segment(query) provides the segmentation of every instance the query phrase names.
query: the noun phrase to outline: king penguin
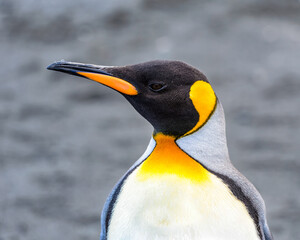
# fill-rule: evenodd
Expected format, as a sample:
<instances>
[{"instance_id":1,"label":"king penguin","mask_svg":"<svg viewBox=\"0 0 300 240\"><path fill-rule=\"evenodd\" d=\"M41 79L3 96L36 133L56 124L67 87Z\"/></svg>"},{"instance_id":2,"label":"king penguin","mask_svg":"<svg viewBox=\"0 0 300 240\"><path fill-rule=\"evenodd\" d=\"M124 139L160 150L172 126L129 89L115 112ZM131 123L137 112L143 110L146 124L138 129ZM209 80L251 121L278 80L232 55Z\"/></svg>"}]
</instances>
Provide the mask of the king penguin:
<instances>
[{"instance_id":1,"label":"king penguin","mask_svg":"<svg viewBox=\"0 0 300 240\"><path fill-rule=\"evenodd\" d=\"M264 202L261 196L252 184L231 164L226 141L224 112L221 104L205 75L193 67L180 61L165 61L157 60L133 65L112 67L61 61L49 65L48 69L67 73L93 80L109 87L121 93L140 114L153 126L154 130L149 144L145 152L124 175L113 189L106 202L101 215L101 240L273 240L272 236L268 227Z\"/></svg>"}]
</instances>

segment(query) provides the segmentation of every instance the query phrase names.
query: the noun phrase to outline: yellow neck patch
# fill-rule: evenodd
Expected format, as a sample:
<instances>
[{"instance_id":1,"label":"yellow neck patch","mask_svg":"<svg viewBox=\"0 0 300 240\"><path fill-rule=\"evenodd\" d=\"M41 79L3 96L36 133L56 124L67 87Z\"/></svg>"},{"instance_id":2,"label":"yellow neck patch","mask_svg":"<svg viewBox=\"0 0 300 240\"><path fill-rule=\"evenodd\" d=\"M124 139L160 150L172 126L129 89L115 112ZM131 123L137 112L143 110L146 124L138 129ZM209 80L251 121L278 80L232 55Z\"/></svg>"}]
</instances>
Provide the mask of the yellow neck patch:
<instances>
[{"instance_id":1,"label":"yellow neck patch","mask_svg":"<svg viewBox=\"0 0 300 240\"><path fill-rule=\"evenodd\" d=\"M217 99L215 94L210 84L206 82L200 80L200 81L195 82L192 86L190 90L190 98L192 101L195 108L199 114L199 119L196 125L189 131L182 136L185 136L194 132L204 125L214 110L217 102Z\"/></svg>"},{"instance_id":2,"label":"yellow neck patch","mask_svg":"<svg viewBox=\"0 0 300 240\"><path fill-rule=\"evenodd\" d=\"M209 180L209 173L201 164L197 162L180 149L175 142L175 138L171 136L167 136L162 134L163 133L159 133L154 136L156 142L156 146L153 151L150 155L142 164L139 168L137 172L137 176L140 181L146 180L154 176L165 175L174 175L183 178L188 179L195 182L201 182Z\"/></svg>"}]
</instances>

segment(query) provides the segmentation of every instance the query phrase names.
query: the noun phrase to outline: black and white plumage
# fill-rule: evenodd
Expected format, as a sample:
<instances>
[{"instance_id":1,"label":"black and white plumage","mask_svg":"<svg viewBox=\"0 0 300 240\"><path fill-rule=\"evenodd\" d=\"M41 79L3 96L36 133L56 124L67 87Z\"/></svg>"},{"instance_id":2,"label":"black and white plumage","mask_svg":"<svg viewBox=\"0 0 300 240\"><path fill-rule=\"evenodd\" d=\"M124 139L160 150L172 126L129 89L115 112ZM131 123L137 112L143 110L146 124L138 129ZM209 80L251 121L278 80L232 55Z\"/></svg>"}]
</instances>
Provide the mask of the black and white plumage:
<instances>
[{"instance_id":1,"label":"black and white plumage","mask_svg":"<svg viewBox=\"0 0 300 240\"><path fill-rule=\"evenodd\" d=\"M134 108L154 126L154 132L148 147L144 154L128 171L115 186L107 200L102 213L102 219L101 240L175 239L203 240L259 240L273 240L267 224L264 202L257 190L246 178L233 167L230 161L226 141L224 112L222 106L204 75L196 69L184 63L176 61L153 61L145 63L122 67L109 67L67 62L59 62L49 65L49 69L85 77L97 81L118 91L132 104Z\"/></svg>"}]
</instances>

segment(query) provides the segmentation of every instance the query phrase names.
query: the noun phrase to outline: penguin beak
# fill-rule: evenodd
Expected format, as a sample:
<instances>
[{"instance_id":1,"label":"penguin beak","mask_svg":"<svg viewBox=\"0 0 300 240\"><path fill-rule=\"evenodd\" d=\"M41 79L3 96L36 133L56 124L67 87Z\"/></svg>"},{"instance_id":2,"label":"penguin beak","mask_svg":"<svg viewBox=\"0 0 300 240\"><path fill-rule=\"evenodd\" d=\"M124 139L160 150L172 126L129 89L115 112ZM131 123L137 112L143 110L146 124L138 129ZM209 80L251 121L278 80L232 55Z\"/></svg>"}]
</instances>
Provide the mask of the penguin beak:
<instances>
[{"instance_id":1,"label":"penguin beak","mask_svg":"<svg viewBox=\"0 0 300 240\"><path fill-rule=\"evenodd\" d=\"M123 94L128 95L137 95L138 93L136 87L127 81L114 76L109 73L109 69L111 69L114 67L109 67L86 64L71 62L60 61L52 64L47 67L48 70L58 71L78 76L82 77L98 82L115 90Z\"/></svg>"}]
</instances>

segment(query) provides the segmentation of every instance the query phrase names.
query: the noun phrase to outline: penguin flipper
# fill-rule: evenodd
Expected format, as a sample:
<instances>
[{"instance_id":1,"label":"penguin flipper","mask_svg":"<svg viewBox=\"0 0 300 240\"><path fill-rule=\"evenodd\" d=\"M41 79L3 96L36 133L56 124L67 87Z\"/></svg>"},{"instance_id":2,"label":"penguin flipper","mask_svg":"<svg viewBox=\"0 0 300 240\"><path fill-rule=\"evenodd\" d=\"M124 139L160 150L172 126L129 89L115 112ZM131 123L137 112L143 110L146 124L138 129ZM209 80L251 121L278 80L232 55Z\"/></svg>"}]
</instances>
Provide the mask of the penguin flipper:
<instances>
[{"instance_id":1,"label":"penguin flipper","mask_svg":"<svg viewBox=\"0 0 300 240\"><path fill-rule=\"evenodd\" d=\"M269 228L267 224L265 224L263 225L263 229L264 239L267 240L274 240L272 233L271 233Z\"/></svg>"}]
</instances>

